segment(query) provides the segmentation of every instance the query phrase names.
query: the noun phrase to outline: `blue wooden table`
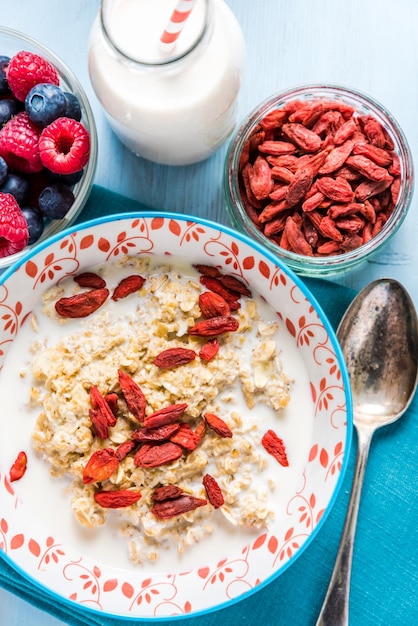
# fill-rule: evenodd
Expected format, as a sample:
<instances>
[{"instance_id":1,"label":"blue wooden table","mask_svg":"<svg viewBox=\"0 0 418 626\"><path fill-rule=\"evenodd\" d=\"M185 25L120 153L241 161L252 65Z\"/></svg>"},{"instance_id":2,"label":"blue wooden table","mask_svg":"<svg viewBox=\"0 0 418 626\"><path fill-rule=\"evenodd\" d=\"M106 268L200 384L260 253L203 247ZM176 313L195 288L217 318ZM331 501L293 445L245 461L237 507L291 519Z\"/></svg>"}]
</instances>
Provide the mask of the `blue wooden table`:
<instances>
[{"instance_id":1,"label":"blue wooden table","mask_svg":"<svg viewBox=\"0 0 418 626\"><path fill-rule=\"evenodd\" d=\"M414 158L418 165L418 4L415 0L353 0L346 2L339 0L226 0L241 24L247 44L247 60L239 103L239 118L243 117L263 99L280 90L303 83L325 82L351 86L367 93L385 105L401 125L408 139ZM108 125L90 84L87 67L87 38L99 5L99 0L73 0L66 2L55 0L17 0L2 7L1 25L19 30L39 40L56 52L76 73L88 94L95 114L99 139L99 159L95 183L158 209L190 213L229 224L223 201L222 174L226 145L207 161L191 166L174 168L156 165L136 157L120 144ZM389 246L359 271L334 280L358 290L376 277L390 276L403 282L418 308L418 200L417 196L400 230ZM62 623L0 589L0 626L58 626Z\"/></svg>"}]
</instances>

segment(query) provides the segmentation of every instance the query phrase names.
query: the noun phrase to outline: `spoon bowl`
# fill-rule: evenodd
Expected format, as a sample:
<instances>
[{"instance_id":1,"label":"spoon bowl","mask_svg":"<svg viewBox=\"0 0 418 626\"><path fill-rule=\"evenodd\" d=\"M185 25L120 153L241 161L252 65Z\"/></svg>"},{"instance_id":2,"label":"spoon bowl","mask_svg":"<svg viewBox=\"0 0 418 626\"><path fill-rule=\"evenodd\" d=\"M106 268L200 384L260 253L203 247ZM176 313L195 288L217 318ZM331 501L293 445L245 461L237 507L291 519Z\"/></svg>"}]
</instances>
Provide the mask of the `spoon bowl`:
<instances>
[{"instance_id":1,"label":"spoon bowl","mask_svg":"<svg viewBox=\"0 0 418 626\"><path fill-rule=\"evenodd\" d=\"M358 445L355 472L347 514L334 569L324 602L317 621L317 626L348 626L349 594L354 540L361 492L371 440L376 429L395 421L403 415L412 401L418 382L418 322L416 310L409 295L400 283L392 279L379 279L366 286L356 297L348 308L336 331L348 369L353 400L353 422L357 433Z\"/></svg>"},{"instance_id":2,"label":"spoon bowl","mask_svg":"<svg viewBox=\"0 0 418 626\"><path fill-rule=\"evenodd\" d=\"M365 287L354 300L341 321L337 333L349 373L353 399L354 421L356 426L361 423L376 428L390 423L398 419L407 408L412 399L417 382L418 358L417 319L413 303L404 288L394 279L380 279Z\"/></svg>"}]
</instances>

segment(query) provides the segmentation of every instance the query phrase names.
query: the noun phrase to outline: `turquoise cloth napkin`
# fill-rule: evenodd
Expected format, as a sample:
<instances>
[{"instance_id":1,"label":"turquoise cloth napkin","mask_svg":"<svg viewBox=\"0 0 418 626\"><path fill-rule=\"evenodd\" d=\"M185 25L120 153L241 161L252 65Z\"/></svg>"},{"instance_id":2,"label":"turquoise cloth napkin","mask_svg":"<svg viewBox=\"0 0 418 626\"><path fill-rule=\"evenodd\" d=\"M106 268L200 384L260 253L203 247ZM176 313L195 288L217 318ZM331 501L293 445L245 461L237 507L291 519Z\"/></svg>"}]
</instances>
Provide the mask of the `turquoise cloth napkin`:
<instances>
[{"instance_id":1,"label":"turquoise cloth napkin","mask_svg":"<svg viewBox=\"0 0 418 626\"><path fill-rule=\"evenodd\" d=\"M355 544L350 603L350 626L402 626L418 624L418 487L416 453L418 442L418 400L416 396L408 411L400 421L377 432L374 437L363 490ZM332 571L343 525L353 476L356 447L355 439L343 485L334 507L315 540L283 574L251 596L227 608L202 616L172 621L179 626L254 626L265 623L281 626L311 626L316 622ZM3 559L0 552L0 585L41 609L72 626L126 626L127 620L109 617L87 610L76 604L57 603L57 598L24 578ZM335 328L355 292L331 282L318 279L306 279L305 282L320 304ZM95 186L79 221L84 221L101 215L148 209L144 205ZM136 620L145 626L155 626L155 620Z\"/></svg>"}]
</instances>

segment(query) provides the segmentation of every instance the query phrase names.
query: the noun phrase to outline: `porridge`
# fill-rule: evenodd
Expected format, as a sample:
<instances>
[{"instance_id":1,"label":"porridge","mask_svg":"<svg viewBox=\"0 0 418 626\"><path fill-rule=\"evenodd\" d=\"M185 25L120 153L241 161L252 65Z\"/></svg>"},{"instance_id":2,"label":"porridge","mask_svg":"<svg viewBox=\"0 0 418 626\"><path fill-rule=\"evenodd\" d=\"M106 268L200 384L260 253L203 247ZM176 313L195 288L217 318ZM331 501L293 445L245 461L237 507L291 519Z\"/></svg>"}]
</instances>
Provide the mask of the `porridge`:
<instances>
[{"instance_id":1,"label":"porridge","mask_svg":"<svg viewBox=\"0 0 418 626\"><path fill-rule=\"evenodd\" d=\"M229 276L213 277L211 268L173 265L151 257L124 257L116 265L96 267L84 284L70 276L43 294L42 310L33 313L32 326L36 330L39 316L46 316L61 329L61 338L40 337L32 342L30 403L39 413L32 435L33 447L48 465L53 476L70 479L71 505L77 522L89 528L105 525L109 517L117 515L118 525L129 546L129 557L133 563L157 560L160 552L174 546L178 553L215 532L220 522L249 531L266 527L275 520L270 498L277 487L267 470L280 438L263 445L267 432L259 411L268 411L280 436L280 412L289 403L293 382L283 369L278 331L280 321L271 310L266 318L261 300ZM65 305L84 293L98 276L97 291L108 289L109 294L89 316L74 318ZM131 292L129 287L115 298L115 288L126 280L133 280ZM213 280L225 286L224 298L212 293ZM222 318L226 325L217 327L214 321ZM284 447L276 460L286 456Z\"/></svg>"}]
</instances>

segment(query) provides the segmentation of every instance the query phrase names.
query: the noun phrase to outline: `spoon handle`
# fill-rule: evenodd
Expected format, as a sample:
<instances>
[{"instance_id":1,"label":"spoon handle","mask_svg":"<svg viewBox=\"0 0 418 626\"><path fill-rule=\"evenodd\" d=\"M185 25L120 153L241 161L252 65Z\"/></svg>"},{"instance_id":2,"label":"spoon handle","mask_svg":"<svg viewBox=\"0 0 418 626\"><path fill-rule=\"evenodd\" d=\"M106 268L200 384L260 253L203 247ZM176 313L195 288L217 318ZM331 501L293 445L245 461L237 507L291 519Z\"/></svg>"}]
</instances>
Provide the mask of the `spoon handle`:
<instances>
[{"instance_id":1,"label":"spoon handle","mask_svg":"<svg viewBox=\"0 0 418 626\"><path fill-rule=\"evenodd\" d=\"M361 493L367 460L373 431L368 429L357 429L358 445L355 471L349 503L344 526L334 568L325 599L315 626L348 626L349 596L352 560L355 534Z\"/></svg>"}]
</instances>

